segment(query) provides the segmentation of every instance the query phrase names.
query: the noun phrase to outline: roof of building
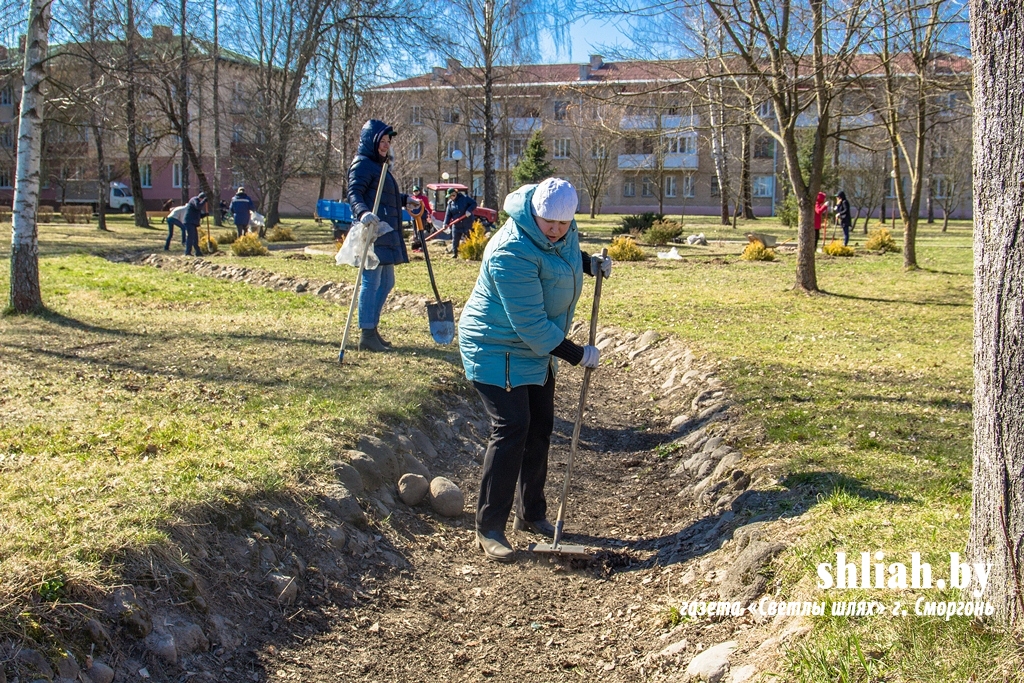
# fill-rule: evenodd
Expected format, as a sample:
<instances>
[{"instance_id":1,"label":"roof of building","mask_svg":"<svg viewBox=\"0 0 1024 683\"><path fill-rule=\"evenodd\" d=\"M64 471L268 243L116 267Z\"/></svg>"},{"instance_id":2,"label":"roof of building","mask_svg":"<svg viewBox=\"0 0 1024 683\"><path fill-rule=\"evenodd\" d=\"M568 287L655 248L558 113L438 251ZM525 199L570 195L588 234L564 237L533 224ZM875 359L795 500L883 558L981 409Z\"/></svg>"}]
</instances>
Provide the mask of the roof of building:
<instances>
[{"instance_id":1,"label":"roof of building","mask_svg":"<svg viewBox=\"0 0 1024 683\"><path fill-rule=\"evenodd\" d=\"M696 59L604 62L601 57L595 55L589 64L538 64L497 67L495 71L495 83L520 86L541 85L599 85L679 81L692 79L707 74L704 60ZM448 68L437 67L429 73L373 87L369 91L393 91L475 86L482 83L482 67L465 67L452 59ZM932 64L938 76L969 75L971 67L969 57L944 54L937 57ZM879 55L866 53L855 57L850 69L851 75L876 76L884 72L882 59ZM896 55L893 61L897 73L909 74L914 72L913 62L909 54Z\"/></svg>"}]
</instances>

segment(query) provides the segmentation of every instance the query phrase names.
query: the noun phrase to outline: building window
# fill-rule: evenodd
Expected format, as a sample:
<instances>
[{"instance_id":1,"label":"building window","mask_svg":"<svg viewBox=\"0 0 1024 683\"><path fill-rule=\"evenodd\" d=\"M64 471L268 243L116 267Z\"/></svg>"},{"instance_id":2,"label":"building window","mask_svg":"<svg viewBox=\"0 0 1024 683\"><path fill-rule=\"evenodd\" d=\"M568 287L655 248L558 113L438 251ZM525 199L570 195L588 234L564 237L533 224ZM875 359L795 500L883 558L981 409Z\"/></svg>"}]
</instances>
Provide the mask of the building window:
<instances>
[{"instance_id":1,"label":"building window","mask_svg":"<svg viewBox=\"0 0 1024 683\"><path fill-rule=\"evenodd\" d=\"M942 176L936 176L932 179L933 197L937 199L943 199L949 197L949 188L946 179Z\"/></svg>"},{"instance_id":2,"label":"building window","mask_svg":"<svg viewBox=\"0 0 1024 683\"><path fill-rule=\"evenodd\" d=\"M774 115L774 110L772 100L767 100L767 101L760 103L757 108L757 116L763 119L771 119Z\"/></svg>"},{"instance_id":3,"label":"building window","mask_svg":"<svg viewBox=\"0 0 1024 683\"><path fill-rule=\"evenodd\" d=\"M664 197L675 197L677 190L677 184L675 176L666 176L664 180Z\"/></svg>"},{"instance_id":4,"label":"building window","mask_svg":"<svg viewBox=\"0 0 1024 683\"><path fill-rule=\"evenodd\" d=\"M654 197L654 184L653 180L649 177L644 176L642 182L642 197Z\"/></svg>"},{"instance_id":5,"label":"building window","mask_svg":"<svg viewBox=\"0 0 1024 683\"><path fill-rule=\"evenodd\" d=\"M474 176L472 183L472 189L474 198L481 197L484 191L483 187L484 185L484 177L477 175L479 176Z\"/></svg>"},{"instance_id":6,"label":"building window","mask_svg":"<svg viewBox=\"0 0 1024 683\"><path fill-rule=\"evenodd\" d=\"M409 156L410 160L419 160L423 158L424 150L424 141L420 140L415 140L409 148Z\"/></svg>"},{"instance_id":7,"label":"building window","mask_svg":"<svg viewBox=\"0 0 1024 683\"><path fill-rule=\"evenodd\" d=\"M635 197L635 179L626 179L623 183L623 197Z\"/></svg>"},{"instance_id":8,"label":"building window","mask_svg":"<svg viewBox=\"0 0 1024 683\"><path fill-rule=\"evenodd\" d=\"M693 175L683 176L682 190L682 194L684 197L691 198L695 196L695 179Z\"/></svg>"},{"instance_id":9,"label":"building window","mask_svg":"<svg viewBox=\"0 0 1024 683\"><path fill-rule=\"evenodd\" d=\"M556 121L562 121L567 118L569 102L567 101L554 101L554 117Z\"/></svg>"},{"instance_id":10,"label":"building window","mask_svg":"<svg viewBox=\"0 0 1024 683\"><path fill-rule=\"evenodd\" d=\"M412 180L412 184L413 186L417 186L421 188L424 186L423 177L414 177Z\"/></svg>"},{"instance_id":11,"label":"building window","mask_svg":"<svg viewBox=\"0 0 1024 683\"><path fill-rule=\"evenodd\" d=\"M419 125L423 123L422 110L422 106L412 106L411 111L410 122L415 125Z\"/></svg>"},{"instance_id":12,"label":"building window","mask_svg":"<svg viewBox=\"0 0 1024 683\"><path fill-rule=\"evenodd\" d=\"M140 170L141 186L144 188L152 188L152 165L147 163L140 165Z\"/></svg>"},{"instance_id":13,"label":"building window","mask_svg":"<svg viewBox=\"0 0 1024 683\"><path fill-rule=\"evenodd\" d=\"M774 158L775 140L769 136L758 136L754 142L753 157L756 159L770 159Z\"/></svg>"},{"instance_id":14,"label":"building window","mask_svg":"<svg viewBox=\"0 0 1024 683\"><path fill-rule=\"evenodd\" d=\"M591 159L608 159L608 153L607 146L602 143L598 143L594 142L591 148Z\"/></svg>"},{"instance_id":15,"label":"building window","mask_svg":"<svg viewBox=\"0 0 1024 683\"><path fill-rule=\"evenodd\" d=\"M174 162L172 170L172 188L182 188L182 168L180 162Z\"/></svg>"},{"instance_id":16,"label":"building window","mask_svg":"<svg viewBox=\"0 0 1024 683\"><path fill-rule=\"evenodd\" d=\"M0 89L0 106L5 105L13 105L14 103L13 90L12 86L8 85Z\"/></svg>"},{"instance_id":17,"label":"building window","mask_svg":"<svg viewBox=\"0 0 1024 683\"><path fill-rule=\"evenodd\" d=\"M719 179L717 175L713 175L710 179L710 197L720 197L721 190L720 187Z\"/></svg>"},{"instance_id":18,"label":"building window","mask_svg":"<svg viewBox=\"0 0 1024 683\"><path fill-rule=\"evenodd\" d=\"M449 160L453 158L453 153L458 150L458 141L448 141L446 144L443 157L445 160Z\"/></svg>"},{"instance_id":19,"label":"building window","mask_svg":"<svg viewBox=\"0 0 1024 683\"><path fill-rule=\"evenodd\" d=\"M513 138L509 140L508 147L508 151L510 159L519 157L522 153L525 147L525 139L521 138Z\"/></svg>"},{"instance_id":20,"label":"building window","mask_svg":"<svg viewBox=\"0 0 1024 683\"><path fill-rule=\"evenodd\" d=\"M554 147L553 158L558 159L566 159L570 158L571 146L571 139L556 139L554 142Z\"/></svg>"},{"instance_id":21,"label":"building window","mask_svg":"<svg viewBox=\"0 0 1024 683\"><path fill-rule=\"evenodd\" d=\"M233 170L231 174L232 180L231 185L236 188L238 187L242 187L248 184L245 180L243 173L239 171Z\"/></svg>"},{"instance_id":22,"label":"building window","mask_svg":"<svg viewBox=\"0 0 1024 683\"><path fill-rule=\"evenodd\" d=\"M667 153L674 154L689 154L691 155L696 153L696 135L686 135L684 136L674 136L667 139Z\"/></svg>"},{"instance_id":23,"label":"building window","mask_svg":"<svg viewBox=\"0 0 1024 683\"><path fill-rule=\"evenodd\" d=\"M762 175L752 177L752 192L754 197L769 198L774 197L774 177L769 175Z\"/></svg>"},{"instance_id":24,"label":"building window","mask_svg":"<svg viewBox=\"0 0 1024 683\"><path fill-rule=\"evenodd\" d=\"M460 120L459 112L457 108L446 108L444 111L444 122L447 124L458 124Z\"/></svg>"},{"instance_id":25,"label":"building window","mask_svg":"<svg viewBox=\"0 0 1024 683\"><path fill-rule=\"evenodd\" d=\"M6 125L0 126L0 147L5 148L13 148L14 144L13 123Z\"/></svg>"},{"instance_id":26,"label":"building window","mask_svg":"<svg viewBox=\"0 0 1024 683\"><path fill-rule=\"evenodd\" d=\"M13 175L10 167L0 167L0 188L4 189L8 189L12 188L12 183Z\"/></svg>"},{"instance_id":27,"label":"building window","mask_svg":"<svg viewBox=\"0 0 1024 683\"><path fill-rule=\"evenodd\" d=\"M243 125L239 123L240 124L234 124L232 130L232 143L237 144L241 144L244 139L244 129Z\"/></svg>"}]
</instances>

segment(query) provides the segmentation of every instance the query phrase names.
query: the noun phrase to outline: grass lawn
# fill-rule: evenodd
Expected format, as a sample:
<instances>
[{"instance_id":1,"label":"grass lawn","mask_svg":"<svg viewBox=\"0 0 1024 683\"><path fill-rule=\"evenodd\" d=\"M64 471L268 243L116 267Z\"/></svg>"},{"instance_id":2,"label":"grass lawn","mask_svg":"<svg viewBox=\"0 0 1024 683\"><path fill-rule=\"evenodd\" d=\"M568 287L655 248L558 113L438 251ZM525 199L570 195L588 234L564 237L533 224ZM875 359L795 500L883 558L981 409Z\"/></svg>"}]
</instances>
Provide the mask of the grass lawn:
<instances>
[{"instance_id":1,"label":"grass lawn","mask_svg":"<svg viewBox=\"0 0 1024 683\"><path fill-rule=\"evenodd\" d=\"M388 313L386 332L418 350L399 377L371 359L339 367L335 355L344 313L316 299L109 262L88 254L162 244L164 231L135 229L117 217L113 233L98 233L94 227L41 226L42 288L51 315L0 319L0 507L0 603L52 576L101 582L101 561L122 549L151 543L187 508L278 489L318 473L339 443L324 436L324 419L350 434L393 415L414 418L437 378L459 382L458 356L432 346L421 319ZM972 259L970 223L920 225L917 272L903 272L901 255L859 252L855 258L818 257L817 274L823 296L795 294L795 256L783 253L775 263L737 260L750 229L789 238L796 232L771 219L741 221L737 230L716 225L714 218L687 217L683 233L704 232L709 247L678 247L683 260L618 263L602 295L602 322L637 331L653 329L676 336L721 362L721 371L747 413L765 426L765 439L742 445L748 457L782 462L781 486L803 483L817 493L799 542L782 555L774 579L785 596L822 598L814 586L815 566L839 551L883 551L888 561L908 562L912 551L939 568L965 546L969 524L972 420ZM850 681L1011 680L1024 665L1020 647L1010 639L972 627L967 619L910 618L816 618L813 633L791 654L783 680ZM336 281L355 277L327 256L287 261L276 254L243 262L285 274ZM442 295L463 303L474 283L479 264L442 258L436 249L435 269ZM588 251L608 245L615 217L578 220ZM398 269L398 290L430 293L422 260ZM286 220L300 242L328 242L330 229L307 220ZM867 592L841 598L892 600L893 594ZM929 599L959 599L951 592L929 591ZM912 606L916 593L898 597ZM578 310L589 311L586 292Z\"/></svg>"}]
</instances>

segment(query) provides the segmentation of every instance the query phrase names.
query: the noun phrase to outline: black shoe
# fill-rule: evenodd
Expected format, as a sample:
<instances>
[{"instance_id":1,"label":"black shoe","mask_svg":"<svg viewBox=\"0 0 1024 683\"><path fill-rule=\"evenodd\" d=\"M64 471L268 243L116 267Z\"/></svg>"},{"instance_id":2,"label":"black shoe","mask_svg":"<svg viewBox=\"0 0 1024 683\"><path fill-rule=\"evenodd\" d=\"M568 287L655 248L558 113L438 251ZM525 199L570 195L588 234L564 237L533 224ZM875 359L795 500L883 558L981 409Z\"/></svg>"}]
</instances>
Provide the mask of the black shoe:
<instances>
[{"instance_id":1,"label":"black shoe","mask_svg":"<svg viewBox=\"0 0 1024 683\"><path fill-rule=\"evenodd\" d=\"M374 329L361 329L361 334L358 346L359 350L378 352L383 352L389 349L379 341Z\"/></svg>"},{"instance_id":2,"label":"black shoe","mask_svg":"<svg viewBox=\"0 0 1024 683\"><path fill-rule=\"evenodd\" d=\"M546 519L542 519L535 521L528 521L516 516L513 523L514 530L519 531L529 531L549 538L553 538L555 529L553 525Z\"/></svg>"},{"instance_id":3,"label":"black shoe","mask_svg":"<svg viewBox=\"0 0 1024 683\"><path fill-rule=\"evenodd\" d=\"M373 332L376 336L377 340L384 346L390 349L393 346L392 343L386 340L381 336L379 332L379 328L374 328Z\"/></svg>"},{"instance_id":4,"label":"black shoe","mask_svg":"<svg viewBox=\"0 0 1024 683\"><path fill-rule=\"evenodd\" d=\"M514 551L503 532L499 530L484 532L476 531L476 543L478 548L482 550L487 559L498 562L509 563L514 560Z\"/></svg>"}]
</instances>

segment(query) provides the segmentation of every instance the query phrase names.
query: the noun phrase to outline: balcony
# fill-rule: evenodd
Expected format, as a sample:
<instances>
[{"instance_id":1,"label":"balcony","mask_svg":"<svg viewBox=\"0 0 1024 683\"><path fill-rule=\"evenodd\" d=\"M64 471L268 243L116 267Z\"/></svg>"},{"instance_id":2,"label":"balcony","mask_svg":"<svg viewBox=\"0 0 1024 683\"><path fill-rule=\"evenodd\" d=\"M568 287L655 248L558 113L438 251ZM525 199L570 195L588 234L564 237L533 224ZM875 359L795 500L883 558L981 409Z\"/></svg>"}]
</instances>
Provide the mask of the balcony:
<instances>
[{"instance_id":1,"label":"balcony","mask_svg":"<svg viewBox=\"0 0 1024 683\"><path fill-rule=\"evenodd\" d=\"M657 120L655 116L635 115L631 115L622 117L619 126L620 130L655 130L657 127Z\"/></svg>"},{"instance_id":2,"label":"balcony","mask_svg":"<svg viewBox=\"0 0 1024 683\"><path fill-rule=\"evenodd\" d=\"M618 169L623 170L653 169L657 167L657 158L655 154L623 154L618 156ZM690 154L670 153L663 156L663 168L667 170L694 169L698 168L698 154L694 153Z\"/></svg>"},{"instance_id":3,"label":"balcony","mask_svg":"<svg viewBox=\"0 0 1024 683\"><path fill-rule=\"evenodd\" d=\"M509 126L512 133L529 133L541 127L541 119L532 117L513 117L508 119Z\"/></svg>"},{"instance_id":4,"label":"balcony","mask_svg":"<svg viewBox=\"0 0 1024 683\"><path fill-rule=\"evenodd\" d=\"M663 115L661 118L662 128L666 130L679 129L687 129L699 127L700 123L700 119L699 115L686 116L674 115Z\"/></svg>"}]
</instances>

